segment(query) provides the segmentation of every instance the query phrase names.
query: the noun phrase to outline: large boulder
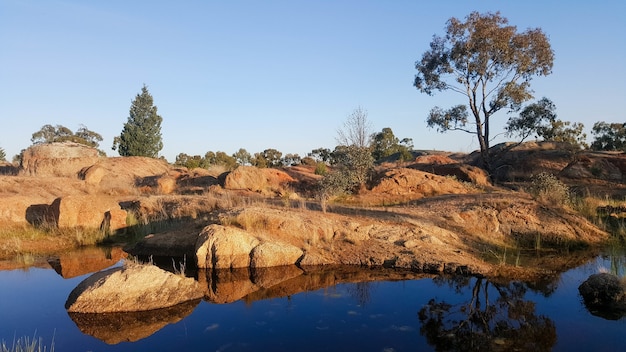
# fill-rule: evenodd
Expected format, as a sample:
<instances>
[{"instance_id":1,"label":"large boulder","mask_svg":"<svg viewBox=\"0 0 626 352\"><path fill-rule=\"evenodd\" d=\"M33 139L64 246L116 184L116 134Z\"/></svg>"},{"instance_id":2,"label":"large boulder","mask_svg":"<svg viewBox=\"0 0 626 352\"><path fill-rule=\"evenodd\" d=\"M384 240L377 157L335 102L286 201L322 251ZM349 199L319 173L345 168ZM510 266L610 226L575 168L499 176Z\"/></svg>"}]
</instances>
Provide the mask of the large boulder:
<instances>
[{"instance_id":1,"label":"large boulder","mask_svg":"<svg viewBox=\"0 0 626 352\"><path fill-rule=\"evenodd\" d=\"M280 266L296 264L303 254L303 251L299 248L289 244L278 242L264 242L255 247L250 253L251 259L250 267L255 268L259 268Z\"/></svg>"},{"instance_id":2,"label":"large boulder","mask_svg":"<svg viewBox=\"0 0 626 352\"><path fill-rule=\"evenodd\" d=\"M145 311L170 307L186 302L198 299L203 297L203 291L193 278L188 278L165 271L153 265L130 264L123 267L112 268L92 275L80 283L70 294L64 307L70 312L89 313L103 313L124 312Z\"/></svg>"},{"instance_id":3,"label":"large boulder","mask_svg":"<svg viewBox=\"0 0 626 352\"><path fill-rule=\"evenodd\" d=\"M97 189L113 195L135 194L139 191L154 193L172 193L175 187L175 182L172 182L172 178L177 174L169 165L165 160L145 157L116 157L112 158L103 158L96 163L81 170L78 176L88 184Z\"/></svg>"},{"instance_id":4,"label":"large boulder","mask_svg":"<svg viewBox=\"0 0 626 352\"><path fill-rule=\"evenodd\" d=\"M461 181L473 183L478 186L487 186L491 185L488 173L484 170L478 167L466 164L454 163L435 163L431 164L423 163L416 163L410 167L420 170L442 176L452 176Z\"/></svg>"},{"instance_id":5,"label":"large boulder","mask_svg":"<svg viewBox=\"0 0 626 352\"><path fill-rule=\"evenodd\" d=\"M572 179L589 179L593 178L614 181L622 181L623 177L623 166L626 161L626 159L601 153L587 153L587 154L579 156L562 170L559 175L565 177Z\"/></svg>"},{"instance_id":6,"label":"large boulder","mask_svg":"<svg viewBox=\"0 0 626 352\"><path fill-rule=\"evenodd\" d=\"M259 268L290 265L296 264L303 255L302 249L293 245L274 239L270 242L262 241L251 234L238 228L214 224L206 227L199 235L196 246L196 255L198 267L203 268L228 269L239 268Z\"/></svg>"},{"instance_id":7,"label":"large boulder","mask_svg":"<svg viewBox=\"0 0 626 352\"><path fill-rule=\"evenodd\" d=\"M458 180L421 171L407 168L400 168L387 171L380 176L371 190L371 193L378 194L401 195L405 195L414 199L444 194L465 194L470 192L466 186L458 181Z\"/></svg>"},{"instance_id":8,"label":"large boulder","mask_svg":"<svg viewBox=\"0 0 626 352\"><path fill-rule=\"evenodd\" d=\"M592 314L613 320L619 319L626 314L626 295L625 284L621 282L617 276L607 273L598 273L591 276L579 286L579 292L583 298L585 304Z\"/></svg>"},{"instance_id":9,"label":"large boulder","mask_svg":"<svg viewBox=\"0 0 626 352\"><path fill-rule=\"evenodd\" d=\"M126 227L126 222L127 212L121 208L117 199L113 197L88 195L84 196L70 196L57 198L50 206L50 213L54 220L57 227L62 228L74 228L78 227L96 229L101 229L107 232L113 232Z\"/></svg>"},{"instance_id":10,"label":"large boulder","mask_svg":"<svg viewBox=\"0 0 626 352\"><path fill-rule=\"evenodd\" d=\"M250 254L253 248L260 243L258 239L245 231L237 228L223 226L214 224L206 227L199 235L196 246L196 254L197 264L199 268L216 268L220 269L239 268L250 267Z\"/></svg>"},{"instance_id":11,"label":"large boulder","mask_svg":"<svg viewBox=\"0 0 626 352\"><path fill-rule=\"evenodd\" d=\"M282 194L287 184L295 181L292 177L283 171L271 168L259 168L251 166L241 166L226 175L224 182L224 188L234 190L245 190L259 193L267 195Z\"/></svg>"},{"instance_id":12,"label":"large boulder","mask_svg":"<svg viewBox=\"0 0 626 352\"><path fill-rule=\"evenodd\" d=\"M81 144L68 142L62 143L50 143L34 145L24 151L22 155L22 174L30 176L47 176L76 177L81 170L94 164L100 160L99 151L95 148Z\"/></svg>"}]
</instances>

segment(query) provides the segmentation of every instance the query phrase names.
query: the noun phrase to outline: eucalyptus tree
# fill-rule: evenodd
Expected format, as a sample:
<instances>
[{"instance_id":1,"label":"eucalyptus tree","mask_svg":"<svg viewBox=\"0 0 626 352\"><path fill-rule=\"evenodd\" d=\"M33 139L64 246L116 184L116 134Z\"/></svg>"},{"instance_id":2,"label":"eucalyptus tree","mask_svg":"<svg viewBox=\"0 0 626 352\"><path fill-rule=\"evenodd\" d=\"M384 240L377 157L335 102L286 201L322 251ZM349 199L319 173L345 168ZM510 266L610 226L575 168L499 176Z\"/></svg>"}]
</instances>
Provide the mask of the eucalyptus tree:
<instances>
[{"instance_id":1,"label":"eucalyptus tree","mask_svg":"<svg viewBox=\"0 0 626 352\"><path fill-rule=\"evenodd\" d=\"M436 91L451 91L462 95L466 103L457 105L445 110L437 106L431 110L427 119L427 125L441 133L453 130L461 131L476 135L480 148L482 163L487 170L491 171L490 141L492 137L490 127L492 116L502 109L507 108L512 111L518 111L523 102L533 99L530 83L535 76L544 76L550 74L552 70L554 55L547 36L539 28L529 29L519 33L516 27L508 24L508 20L499 13L485 13L471 12L464 21L453 17L447 21L445 36L434 36L429 48L415 64L417 71L413 84L420 92L431 95Z\"/></svg>"}]
</instances>

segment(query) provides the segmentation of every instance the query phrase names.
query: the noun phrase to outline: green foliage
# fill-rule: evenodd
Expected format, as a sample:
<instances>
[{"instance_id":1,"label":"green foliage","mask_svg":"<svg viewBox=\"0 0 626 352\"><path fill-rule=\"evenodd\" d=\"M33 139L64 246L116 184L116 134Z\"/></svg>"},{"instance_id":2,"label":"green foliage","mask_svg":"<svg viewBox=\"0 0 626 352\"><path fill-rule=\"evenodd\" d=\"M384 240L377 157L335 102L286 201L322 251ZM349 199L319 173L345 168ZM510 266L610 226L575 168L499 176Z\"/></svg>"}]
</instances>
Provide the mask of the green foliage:
<instances>
[{"instance_id":1,"label":"green foliage","mask_svg":"<svg viewBox=\"0 0 626 352\"><path fill-rule=\"evenodd\" d=\"M320 180L319 187L319 192L322 200L326 199L332 196L336 196L352 192L355 185L352 181L350 175L344 170L336 170L326 174L325 177Z\"/></svg>"},{"instance_id":2,"label":"green foliage","mask_svg":"<svg viewBox=\"0 0 626 352\"><path fill-rule=\"evenodd\" d=\"M267 168L269 164L268 165L268 161L263 154L264 153L255 153L251 160L252 165L258 168Z\"/></svg>"},{"instance_id":3,"label":"green foliage","mask_svg":"<svg viewBox=\"0 0 626 352\"><path fill-rule=\"evenodd\" d=\"M282 164L285 166L295 166L300 164L302 159L301 158L297 153L293 154L291 153L287 153L282 159Z\"/></svg>"},{"instance_id":4,"label":"green foliage","mask_svg":"<svg viewBox=\"0 0 626 352\"><path fill-rule=\"evenodd\" d=\"M252 156L246 149L242 148L241 148L231 156L236 160L237 164L245 166L246 165L251 165L252 157Z\"/></svg>"},{"instance_id":5,"label":"green foliage","mask_svg":"<svg viewBox=\"0 0 626 352\"><path fill-rule=\"evenodd\" d=\"M509 119L505 128L508 136L518 135L522 141L529 137L530 135L535 134L537 138L541 138L546 141L563 142L583 148L587 148L586 139L586 135L583 131L584 125L580 123L576 123L572 124L568 121L562 121L557 119L556 108L552 101L544 97L537 102L529 105L523 109L518 117L513 117Z\"/></svg>"},{"instance_id":6,"label":"green foliage","mask_svg":"<svg viewBox=\"0 0 626 352\"><path fill-rule=\"evenodd\" d=\"M6 154L3 148L1 146L0 148L0 161L6 161Z\"/></svg>"},{"instance_id":7,"label":"green foliage","mask_svg":"<svg viewBox=\"0 0 626 352\"><path fill-rule=\"evenodd\" d=\"M594 136L594 140L591 145L591 149L595 150L614 151L626 151L626 123L616 123L596 122L592 129L592 133Z\"/></svg>"},{"instance_id":8,"label":"green foliage","mask_svg":"<svg viewBox=\"0 0 626 352\"><path fill-rule=\"evenodd\" d=\"M255 153L252 159L252 165L261 168L269 167L270 168L274 168L281 167L283 164L282 153L275 149L267 149L260 153Z\"/></svg>"},{"instance_id":9,"label":"green foliage","mask_svg":"<svg viewBox=\"0 0 626 352\"><path fill-rule=\"evenodd\" d=\"M545 141L562 142L577 146L580 148L587 148L588 146L586 142L586 135L583 131L584 127L583 123L574 123L572 124L568 121L555 120L550 122L550 124L539 131L539 136L543 138Z\"/></svg>"},{"instance_id":10,"label":"green foliage","mask_svg":"<svg viewBox=\"0 0 626 352\"><path fill-rule=\"evenodd\" d=\"M233 170L237 165L236 159L222 151L218 151L214 153L213 152L209 152L205 154L205 158L210 166L216 165L223 166L229 170Z\"/></svg>"},{"instance_id":11,"label":"green foliage","mask_svg":"<svg viewBox=\"0 0 626 352\"><path fill-rule=\"evenodd\" d=\"M73 142L89 146L94 148L98 148L100 143L103 139L101 135L88 129L85 125L81 125L75 133L65 126L59 125L53 126L48 124L43 126L40 130L32 134L31 141L34 145L46 143L63 142Z\"/></svg>"},{"instance_id":12,"label":"green foliage","mask_svg":"<svg viewBox=\"0 0 626 352\"><path fill-rule=\"evenodd\" d=\"M354 146L337 146L332 154L332 164L335 169L331 172L327 173L320 183L320 193L325 197L346 193L353 193L368 181L373 170L374 162L369 148L358 147Z\"/></svg>"},{"instance_id":13,"label":"green foliage","mask_svg":"<svg viewBox=\"0 0 626 352\"><path fill-rule=\"evenodd\" d=\"M148 91L147 87L144 85L140 95L139 93L131 103L128 120L124 125L123 129L120 136L115 137L112 149L117 150L121 156L143 156L157 158L159 152L163 147L161 131L162 118L157 112L157 107L153 105L153 98Z\"/></svg>"},{"instance_id":14,"label":"green foliage","mask_svg":"<svg viewBox=\"0 0 626 352\"><path fill-rule=\"evenodd\" d=\"M518 34L516 26L508 25L508 20L499 14L471 12L464 21L451 17L447 23L445 36L434 36L429 49L415 65L418 72L413 85L421 92L431 95L436 91L444 91L449 90L464 95L468 101L469 110L463 105L458 105L448 110L444 110L438 107L432 109L427 121L428 126L436 128L440 132L451 130L460 130L477 136L484 166L490 170L489 142L491 138L490 133L490 124L492 115L504 108L516 111L524 101L531 99L530 81L535 76L550 75L553 63L553 53L546 35L539 29L529 29ZM468 111L473 115L473 121L469 122Z\"/></svg>"},{"instance_id":15,"label":"green foliage","mask_svg":"<svg viewBox=\"0 0 626 352\"><path fill-rule=\"evenodd\" d=\"M330 149L326 148L317 148L308 153L307 156L314 159L317 162L326 162L330 161L332 152Z\"/></svg>"},{"instance_id":16,"label":"green foliage","mask_svg":"<svg viewBox=\"0 0 626 352\"><path fill-rule=\"evenodd\" d=\"M412 140L409 138L405 138L401 141L394 135L392 129L387 127L382 130L381 132L373 134L371 138L372 156L376 162L393 155L397 153L400 160L405 160L409 154L411 155L410 151L413 147Z\"/></svg>"},{"instance_id":17,"label":"green foliage","mask_svg":"<svg viewBox=\"0 0 626 352\"><path fill-rule=\"evenodd\" d=\"M563 183L555 176L553 174L542 172L531 177L531 182L527 191L536 199L555 206L567 206L571 205L571 195L569 187Z\"/></svg>"},{"instance_id":18,"label":"green foliage","mask_svg":"<svg viewBox=\"0 0 626 352\"><path fill-rule=\"evenodd\" d=\"M213 166L221 166L228 170L232 170L238 165L236 159L232 156L227 155L225 152L220 151L216 152L210 151L203 156L197 155L191 156L184 153L177 154L175 165L183 166L189 169L200 168L207 169Z\"/></svg>"},{"instance_id":19,"label":"green foliage","mask_svg":"<svg viewBox=\"0 0 626 352\"><path fill-rule=\"evenodd\" d=\"M205 158L199 155L190 156L184 153L181 153L176 156L175 165L181 166L185 167L189 169L200 168L207 168L208 164Z\"/></svg>"},{"instance_id":20,"label":"green foliage","mask_svg":"<svg viewBox=\"0 0 626 352\"><path fill-rule=\"evenodd\" d=\"M323 162L318 162L315 164L315 168L314 173L317 175L321 175L323 176L327 174L328 170L327 165Z\"/></svg>"}]
</instances>

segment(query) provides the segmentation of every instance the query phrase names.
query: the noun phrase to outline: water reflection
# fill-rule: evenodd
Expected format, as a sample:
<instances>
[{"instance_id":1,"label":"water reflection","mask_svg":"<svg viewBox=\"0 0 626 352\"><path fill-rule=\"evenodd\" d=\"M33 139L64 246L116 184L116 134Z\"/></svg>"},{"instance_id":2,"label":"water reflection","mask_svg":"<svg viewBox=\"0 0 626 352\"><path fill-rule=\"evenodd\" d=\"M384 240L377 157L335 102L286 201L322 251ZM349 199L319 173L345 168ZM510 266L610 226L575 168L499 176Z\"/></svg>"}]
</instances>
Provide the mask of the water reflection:
<instances>
[{"instance_id":1,"label":"water reflection","mask_svg":"<svg viewBox=\"0 0 626 352\"><path fill-rule=\"evenodd\" d=\"M359 267L309 267L285 266L281 267L254 269L247 268L226 270L207 269L197 271L197 279L204 291L204 300L218 305L242 300L248 304L257 301L280 297L288 297L301 292L312 291L335 286L344 283L354 283L354 288L350 290L350 294L362 307L370 300L369 281L392 281L416 279L434 276L420 273L380 268L366 269ZM115 344L127 341L133 342L148 337L169 324L177 322L193 312L200 301L196 300L164 309L135 312L111 313L68 313L81 332L97 338L108 344Z\"/></svg>"},{"instance_id":2,"label":"water reflection","mask_svg":"<svg viewBox=\"0 0 626 352\"><path fill-rule=\"evenodd\" d=\"M367 300L367 282L378 281L392 281L418 279L426 277L433 277L433 275L412 272L408 270L403 270L379 268L364 268L356 266L318 267L283 266L283 267L251 269L247 268L226 270L208 269L198 271L198 279L202 286L206 288L205 295L206 300L213 303L228 303L240 300L250 303L261 300L288 296L303 292L313 291L338 285L344 283L357 283L360 287L355 290L354 295L362 302Z\"/></svg>"},{"instance_id":3,"label":"water reflection","mask_svg":"<svg viewBox=\"0 0 626 352\"><path fill-rule=\"evenodd\" d=\"M48 264L60 275L64 278L71 278L99 271L108 268L127 257L127 253L123 251L121 247L84 247L52 256L48 258Z\"/></svg>"},{"instance_id":4,"label":"water reflection","mask_svg":"<svg viewBox=\"0 0 626 352\"><path fill-rule=\"evenodd\" d=\"M68 313L70 317L82 333L92 336L108 344L117 344L123 342L134 342L150 336L164 327L169 324L173 324L181 320L193 312L200 300L190 301L171 307L156 310L136 312L110 313L102 313L98 314L90 313Z\"/></svg>"},{"instance_id":5,"label":"water reflection","mask_svg":"<svg viewBox=\"0 0 626 352\"><path fill-rule=\"evenodd\" d=\"M524 299L529 287L522 282L495 283L483 278L470 278L466 277L440 278L435 279L440 285L447 284L466 298L460 303L451 303L433 298L417 313L421 324L420 332L436 350L509 350L514 349L547 351L553 348L557 340L555 323L547 316L537 315L534 302ZM549 295L557 286L549 285L542 291L544 295Z\"/></svg>"},{"instance_id":6,"label":"water reflection","mask_svg":"<svg viewBox=\"0 0 626 352\"><path fill-rule=\"evenodd\" d=\"M395 269L351 267L309 267L287 266L275 268L220 270L209 269L197 270L186 268L186 275L195 278L203 289L205 303L196 311L205 315L192 316L185 320L192 327L192 322L203 321L196 338L201 340L220 326L230 326L234 329L229 339L234 339L241 334L253 339L262 321L270 332L282 324L270 299L287 297L285 311L306 313L285 326L298 326L302 335L302 316L316 316L306 309L320 310L307 301L307 309L298 293L316 291L339 286L351 302L343 317L335 322L335 315L326 315L311 322L312 326L306 338L336 334L337 341L345 341L347 334L367 331L367 336L377 336L372 327L385 316L393 317L387 309L399 302L390 302L386 292L383 298L377 288L384 289L388 282L428 278L433 280L422 280L418 287L440 286L427 291L416 291L407 301L414 300L415 306L400 311L412 312L406 321L389 318L392 324L382 335L387 336L393 332L406 334L402 338L407 347L419 340L437 350L549 350L562 347L562 340L557 346L557 315L547 317L537 305L537 297L550 297L563 290L561 276L557 274L540 277L534 276L531 281L490 280L478 277L445 277ZM145 339L167 326L175 323L192 314L200 303L196 300L165 309L133 313L103 314L68 314L82 333L90 335L108 344ZM241 300L249 310L240 319L213 315L213 311L223 312L237 309L224 305ZM604 256L603 265L618 273L624 270L624 255L620 253L612 256ZM179 270L184 258L166 258L162 269L173 271ZM570 311L578 302L575 298L562 308ZM585 258L581 255L564 258L570 261L581 262ZM270 322L262 319L271 307L273 315ZM254 320L246 321L256 309L260 311ZM347 321L354 322L354 326L342 325ZM596 271L598 263L588 264ZM330 289L331 294L338 294L335 290ZM282 319L291 319L289 314Z\"/></svg>"}]
</instances>

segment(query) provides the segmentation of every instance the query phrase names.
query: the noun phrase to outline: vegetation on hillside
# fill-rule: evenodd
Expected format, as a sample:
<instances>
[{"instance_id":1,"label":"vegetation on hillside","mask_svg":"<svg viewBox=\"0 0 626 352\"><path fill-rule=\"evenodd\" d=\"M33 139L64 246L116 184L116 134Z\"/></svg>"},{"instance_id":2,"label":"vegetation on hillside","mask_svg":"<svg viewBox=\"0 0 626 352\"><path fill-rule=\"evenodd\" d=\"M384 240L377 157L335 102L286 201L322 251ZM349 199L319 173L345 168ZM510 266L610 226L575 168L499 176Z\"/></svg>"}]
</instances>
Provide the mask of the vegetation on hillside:
<instances>
[{"instance_id":1,"label":"vegetation on hillside","mask_svg":"<svg viewBox=\"0 0 626 352\"><path fill-rule=\"evenodd\" d=\"M72 142L85 145L94 148L98 148L103 139L100 134L90 130L85 125L81 125L75 132L64 126L60 125L53 126L49 124L45 124L39 131L33 133L31 139L32 145L37 145L46 143L67 142ZM99 151L101 155L105 155L104 151Z\"/></svg>"}]
</instances>

